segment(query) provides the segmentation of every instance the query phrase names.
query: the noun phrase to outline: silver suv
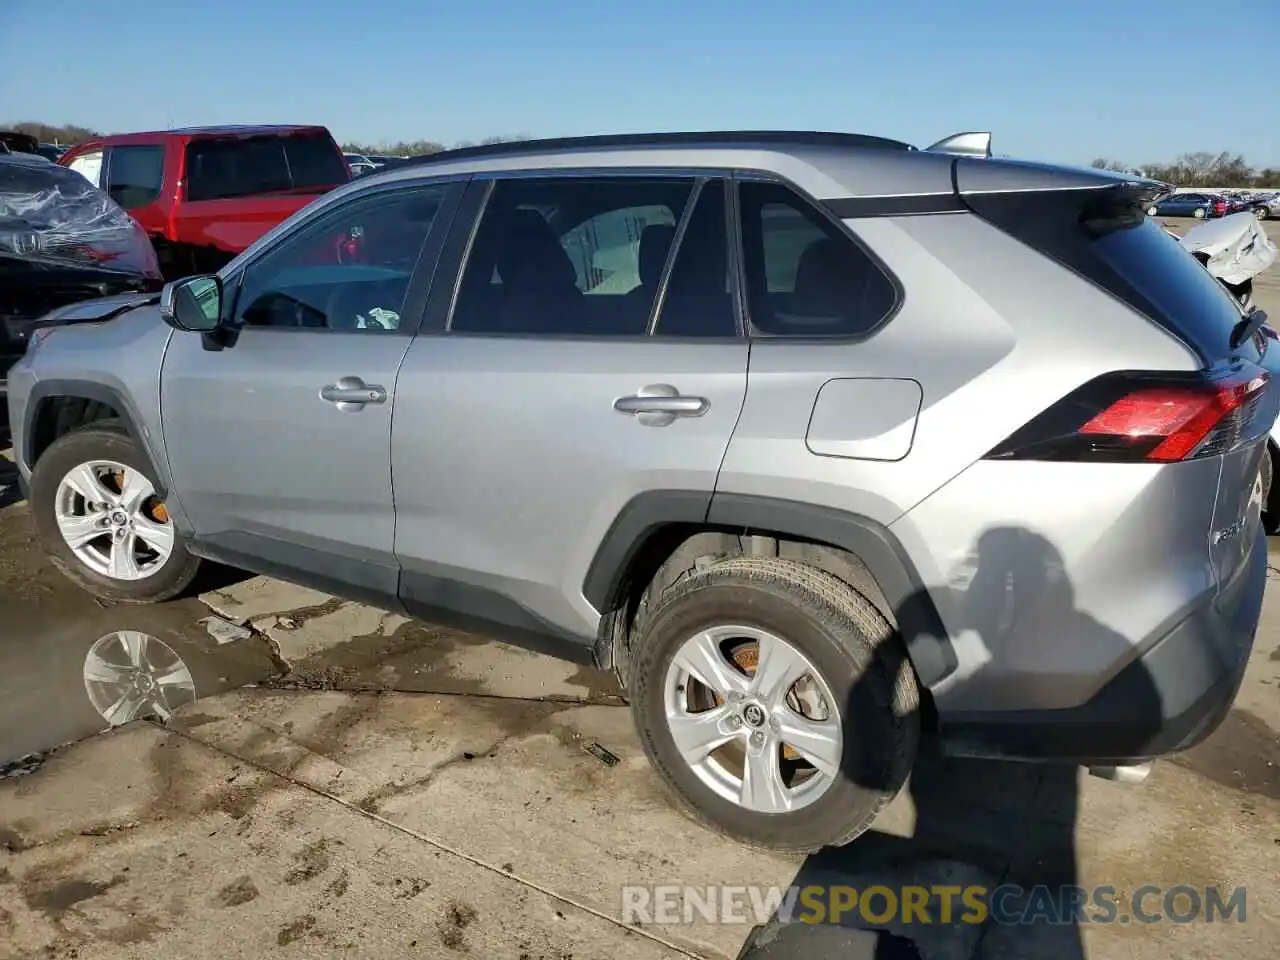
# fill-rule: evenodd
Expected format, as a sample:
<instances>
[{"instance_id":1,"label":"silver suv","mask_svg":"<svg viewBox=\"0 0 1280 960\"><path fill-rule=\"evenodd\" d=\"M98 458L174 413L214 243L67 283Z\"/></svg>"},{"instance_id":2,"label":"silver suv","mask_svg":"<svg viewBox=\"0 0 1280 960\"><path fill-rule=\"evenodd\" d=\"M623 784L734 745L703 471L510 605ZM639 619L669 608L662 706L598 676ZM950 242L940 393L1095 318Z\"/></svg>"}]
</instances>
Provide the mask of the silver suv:
<instances>
[{"instance_id":1,"label":"silver suv","mask_svg":"<svg viewBox=\"0 0 1280 960\"><path fill-rule=\"evenodd\" d=\"M951 753L1104 765L1131 764L1194 744L1215 728L1234 699L1258 620L1267 564L1259 519L1261 457L1279 404L1262 327L1143 212L1164 186L1111 174L997 160L966 137L923 150L869 136L777 132L658 135L529 142L454 151L361 178L316 200L218 273L172 283L161 296L98 300L50 316L10 375L9 418L41 545L70 578L104 598L150 603L180 593L204 557L607 666L621 674L647 755L686 810L750 843L800 851L855 838L908 777L922 725Z\"/></svg>"}]
</instances>

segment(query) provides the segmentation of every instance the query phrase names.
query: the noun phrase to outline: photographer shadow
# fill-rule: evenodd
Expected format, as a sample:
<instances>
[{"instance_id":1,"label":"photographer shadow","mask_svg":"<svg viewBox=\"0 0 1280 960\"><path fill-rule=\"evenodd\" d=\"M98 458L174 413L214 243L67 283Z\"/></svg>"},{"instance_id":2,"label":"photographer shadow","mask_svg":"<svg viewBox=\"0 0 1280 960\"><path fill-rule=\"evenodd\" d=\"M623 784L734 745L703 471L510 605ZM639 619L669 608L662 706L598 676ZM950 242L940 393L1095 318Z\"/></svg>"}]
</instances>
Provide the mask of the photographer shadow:
<instances>
[{"instance_id":1,"label":"photographer shadow","mask_svg":"<svg viewBox=\"0 0 1280 960\"><path fill-rule=\"evenodd\" d=\"M1091 902L1072 902L1060 889L1079 885L1075 829L1081 771L1076 765L1020 762L943 755L934 718L927 702L919 716L922 740L905 790L881 813L872 829L846 847L825 849L807 858L792 882L796 887L849 887L861 895L871 887L881 888L865 911L861 905L818 924L783 921L776 915L755 931L739 960L759 960L803 956L810 960L959 960L1033 957L1037 960L1083 960L1085 955L1080 922L1095 910ZM946 612L952 635L980 640L990 663L1022 663L1035 654L1015 646L1047 636L1069 638L1082 664L1129 655L1133 644L1078 608L1060 551L1043 536L1021 528L995 528L982 533L969 560L969 584L929 591L929 599ZM1146 743L1157 733L1160 697L1145 671L1132 714L1151 718L1149 730L1125 729L1126 743ZM899 644L882 644L864 678L880 670L890 677L906 666ZM910 887L927 890L927 922L904 913L903 890ZM904 785L868 777L864 771L847 770L845 774L871 790L896 790ZM994 679L980 666L962 681L980 692ZM898 908L890 912L884 889L895 897ZM1041 885L1054 894L1048 900L1034 889ZM983 910L964 900L966 891Z\"/></svg>"}]
</instances>

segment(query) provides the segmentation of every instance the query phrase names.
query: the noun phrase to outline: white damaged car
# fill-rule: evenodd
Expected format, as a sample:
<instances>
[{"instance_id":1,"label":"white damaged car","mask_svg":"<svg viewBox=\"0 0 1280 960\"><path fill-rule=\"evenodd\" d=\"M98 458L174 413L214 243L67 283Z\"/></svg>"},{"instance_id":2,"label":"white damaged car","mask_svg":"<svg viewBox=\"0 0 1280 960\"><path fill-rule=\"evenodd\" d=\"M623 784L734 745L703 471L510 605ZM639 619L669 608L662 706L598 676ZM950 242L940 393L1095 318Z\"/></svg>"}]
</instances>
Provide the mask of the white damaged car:
<instances>
[{"instance_id":1,"label":"white damaged car","mask_svg":"<svg viewBox=\"0 0 1280 960\"><path fill-rule=\"evenodd\" d=\"M1218 279L1227 287L1247 310L1252 304L1252 280L1275 262L1277 255L1277 246L1268 236L1261 221L1251 212L1245 211L1198 225L1179 238L1179 243L1190 252Z\"/></svg>"},{"instance_id":2,"label":"white damaged car","mask_svg":"<svg viewBox=\"0 0 1280 960\"><path fill-rule=\"evenodd\" d=\"M1254 308L1252 300L1253 279L1273 264L1277 258L1277 245L1269 238L1260 220L1252 212L1244 211L1221 219L1200 224L1178 239L1179 243L1199 260L1209 272L1225 285L1241 304L1242 311L1249 314ZM1262 464L1262 488L1264 521L1269 532L1280 532L1280 486L1272 483L1273 476L1280 474L1280 421L1272 429L1268 449L1269 455ZM1263 333L1274 338L1273 328L1264 325Z\"/></svg>"}]
</instances>

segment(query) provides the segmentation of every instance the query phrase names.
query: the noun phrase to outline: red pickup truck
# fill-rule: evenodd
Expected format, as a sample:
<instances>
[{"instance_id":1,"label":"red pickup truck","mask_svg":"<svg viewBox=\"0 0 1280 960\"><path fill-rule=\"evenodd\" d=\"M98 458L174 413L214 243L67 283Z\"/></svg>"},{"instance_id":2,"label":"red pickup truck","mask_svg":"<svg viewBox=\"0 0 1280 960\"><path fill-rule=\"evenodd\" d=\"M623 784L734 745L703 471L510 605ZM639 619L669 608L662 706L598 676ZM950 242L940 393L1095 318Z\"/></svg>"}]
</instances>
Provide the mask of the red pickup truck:
<instances>
[{"instance_id":1,"label":"red pickup truck","mask_svg":"<svg viewBox=\"0 0 1280 960\"><path fill-rule=\"evenodd\" d=\"M165 279L217 270L270 229L318 196L351 178L351 171L329 131L321 126L221 126L104 136L80 144L67 151L57 162L83 174L141 223L152 240Z\"/></svg>"}]
</instances>

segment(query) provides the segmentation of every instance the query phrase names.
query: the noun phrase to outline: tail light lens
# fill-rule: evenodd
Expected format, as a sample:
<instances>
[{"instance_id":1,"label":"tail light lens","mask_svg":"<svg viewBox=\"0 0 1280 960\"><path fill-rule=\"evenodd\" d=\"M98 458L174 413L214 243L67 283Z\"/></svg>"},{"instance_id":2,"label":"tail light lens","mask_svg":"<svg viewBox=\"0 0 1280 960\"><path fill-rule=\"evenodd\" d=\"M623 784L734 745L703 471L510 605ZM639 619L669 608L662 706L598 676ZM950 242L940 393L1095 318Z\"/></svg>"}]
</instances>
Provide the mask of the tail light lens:
<instances>
[{"instance_id":1,"label":"tail light lens","mask_svg":"<svg viewBox=\"0 0 1280 960\"><path fill-rule=\"evenodd\" d=\"M987 455L987 459L1026 459L1104 462L1172 462L1226 453L1263 435L1270 428L1265 413L1273 406L1264 402L1270 375L1259 369L1253 373L1237 373L1216 377L1159 376L1139 373L1115 374L1090 382L1035 418Z\"/></svg>"}]
</instances>

